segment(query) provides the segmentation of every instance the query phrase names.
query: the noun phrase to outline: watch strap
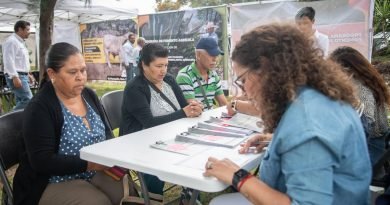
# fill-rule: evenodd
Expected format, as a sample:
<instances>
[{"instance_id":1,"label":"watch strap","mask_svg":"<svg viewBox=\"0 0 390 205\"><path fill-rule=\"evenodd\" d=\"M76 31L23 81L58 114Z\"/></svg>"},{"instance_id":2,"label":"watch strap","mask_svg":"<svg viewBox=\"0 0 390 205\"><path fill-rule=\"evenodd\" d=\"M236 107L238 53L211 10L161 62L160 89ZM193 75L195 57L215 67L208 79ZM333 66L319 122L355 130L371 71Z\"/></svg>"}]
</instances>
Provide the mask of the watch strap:
<instances>
[{"instance_id":1,"label":"watch strap","mask_svg":"<svg viewBox=\"0 0 390 205\"><path fill-rule=\"evenodd\" d=\"M243 169L240 169L234 173L232 181L232 186L238 191L239 191L239 187L238 187L240 182L249 175L250 175L250 172L247 171Z\"/></svg>"}]
</instances>

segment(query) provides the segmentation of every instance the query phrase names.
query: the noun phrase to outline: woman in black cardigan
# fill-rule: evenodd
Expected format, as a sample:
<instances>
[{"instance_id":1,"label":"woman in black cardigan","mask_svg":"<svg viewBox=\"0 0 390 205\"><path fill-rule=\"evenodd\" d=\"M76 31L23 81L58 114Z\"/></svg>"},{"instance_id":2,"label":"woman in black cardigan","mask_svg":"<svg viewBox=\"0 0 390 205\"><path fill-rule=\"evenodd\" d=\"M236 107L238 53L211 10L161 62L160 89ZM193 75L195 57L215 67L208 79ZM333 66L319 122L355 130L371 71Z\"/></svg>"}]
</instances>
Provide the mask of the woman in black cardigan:
<instances>
[{"instance_id":1,"label":"woman in black cardigan","mask_svg":"<svg viewBox=\"0 0 390 205\"><path fill-rule=\"evenodd\" d=\"M122 107L122 117L120 129L120 135L124 135L186 117L198 117L202 112L202 106L199 102L194 101L189 104L187 103L181 90L172 76L167 75L168 57L168 50L159 44L151 43L145 45L141 51L138 65L140 69L140 74L127 84L124 93ZM154 176L149 175L145 175L145 181L150 192L162 195L164 183Z\"/></svg>"},{"instance_id":2,"label":"woman in black cardigan","mask_svg":"<svg viewBox=\"0 0 390 205\"><path fill-rule=\"evenodd\" d=\"M90 144L112 138L112 134L97 96L92 90L84 87L87 79L85 62L79 50L75 47L66 43L57 43L52 46L48 52L46 61L47 71L46 75L50 76L50 81L44 80L41 84L41 88L24 110L23 131L25 150L21 157L21 161L14 177L14 197L15 204L38 204L42 205L49 204L117 204L123 195L111 196L95 183L97 176L105 178L101 171L107 169L107 167L80 159L79 149ZM121 190L121 184L113 182L108 189Z\"/></svg>"}]
</instances>

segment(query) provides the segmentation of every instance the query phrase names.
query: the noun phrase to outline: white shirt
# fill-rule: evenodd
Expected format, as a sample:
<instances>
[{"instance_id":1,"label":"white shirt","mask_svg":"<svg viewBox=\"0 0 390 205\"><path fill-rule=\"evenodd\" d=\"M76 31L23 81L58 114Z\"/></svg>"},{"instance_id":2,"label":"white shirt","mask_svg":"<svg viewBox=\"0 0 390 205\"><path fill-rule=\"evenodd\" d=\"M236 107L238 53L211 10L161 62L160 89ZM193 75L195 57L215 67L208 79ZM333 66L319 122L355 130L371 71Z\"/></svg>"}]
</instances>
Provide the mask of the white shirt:
<instances>
[{"instance_id":1,"label":"white shirt","mask_svg":"<svg viewBox=\"0 0 390 205\"><path fill-rule=\"evenodd\" d=\"M122 46L123 56L123 61L127 67L131 62L135 67L136 65L137 55L136 53L138 52L135 52L136 50L132 44L130 44L132 43L128 41Z\"/></svg>"},{"instance_id":2,"label":"white shirt","mask_svg":"<svg viewBox=\"0 0 390 205\"><path fill-rule=\"evenodd\" d=\"M137 63L139 60L139 55L142 48L142 46L141 48L138 44L134 49L134 54L136 58Z\"/></svg>"},{"instance_id":3,"label":"white shirt","mask_svg":"<svg viewBox=\"0 0 390 205\"><path fill-rule=\"evenodd\" d=\"M30 70L29 53L24 41L21 37L14 33L6 39L2 46L3 57L4 73L7 73L10 77L17 76L18 76L18 72L29 72Z\"/></svg>"},{"instance_id":4,"label":"white shirt","mask_svg":"<svg viewBox=\"0 0 390 205\"><path fill-rule=\"evenodd\" d=\"M322 33L320 33L317 29L314 34L315 39L315 47L322 49L324 53L324 57L326 57L328 55L329 49L329 40L328 36Z\"/></svg>"}]
</instances>

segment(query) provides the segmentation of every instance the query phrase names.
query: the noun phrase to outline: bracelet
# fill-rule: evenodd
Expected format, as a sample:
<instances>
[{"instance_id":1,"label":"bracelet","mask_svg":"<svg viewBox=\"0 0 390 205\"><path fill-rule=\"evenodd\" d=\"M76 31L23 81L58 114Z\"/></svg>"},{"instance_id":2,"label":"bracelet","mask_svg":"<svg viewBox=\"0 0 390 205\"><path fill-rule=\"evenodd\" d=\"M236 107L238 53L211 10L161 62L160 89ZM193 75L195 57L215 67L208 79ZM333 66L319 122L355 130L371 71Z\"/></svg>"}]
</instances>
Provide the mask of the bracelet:
<instances>
[{"instance_id":1,"label":"bracelet","mask_svg":"<svg viewBox=\"0 0 390 205\"><path fill-rule=\"evenodd\" d=\"M237 191L240 192L240 190L243 185L249 178L253 177L253 175L252 174L248 174L246 177L241 180L237 188Z\"/></svg>"},{"instance_id":2,"label":"bracelet","mask_svg":"<svg viewBox=\"0 0 390 205\"><path fill-rule=\"evenodd\" d=\"M233 100L231 104L231 107L234 112L237 112L237 108L236 110L237 104L237 100Z\"/></svg>"}]
</instances>

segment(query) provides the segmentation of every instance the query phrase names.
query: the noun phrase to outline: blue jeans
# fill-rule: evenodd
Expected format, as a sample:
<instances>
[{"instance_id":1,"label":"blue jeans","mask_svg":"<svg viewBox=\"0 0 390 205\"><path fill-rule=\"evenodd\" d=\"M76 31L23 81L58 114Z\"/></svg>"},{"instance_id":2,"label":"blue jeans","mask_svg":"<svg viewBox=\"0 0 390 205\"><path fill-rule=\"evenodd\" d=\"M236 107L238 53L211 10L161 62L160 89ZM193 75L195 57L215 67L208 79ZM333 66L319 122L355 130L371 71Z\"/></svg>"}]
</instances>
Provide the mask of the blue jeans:
<instances>
[{"instance_id":1,"label":"blue jeans","mask_svg":"<svg viewBox=\"0 0 390 205\"><path fill-rule=\"evenodd\" d=\"M8 74L6 77L6 81L7 85L11 90L13 93L15 97L16 104L13 110L24 109L27 105L32 97L32 94L29 83L29 79L28 75L19 75L19 79L21 80L22 85L23 86L19 88L15 88L13 82L13 80L9 78Z\"/></svg>"},{"instance_id":2,"label":"blue jeans","mask_svg":"<svg viewBox=\"0 0 390 205\"><path fill-rule=\"evenodd\" d=\"M130 63L127 67L125 64L126 72L126 81L127 83L131 81L134 77L134 73L133 64Z\"/></svg>"}]
</instances>

